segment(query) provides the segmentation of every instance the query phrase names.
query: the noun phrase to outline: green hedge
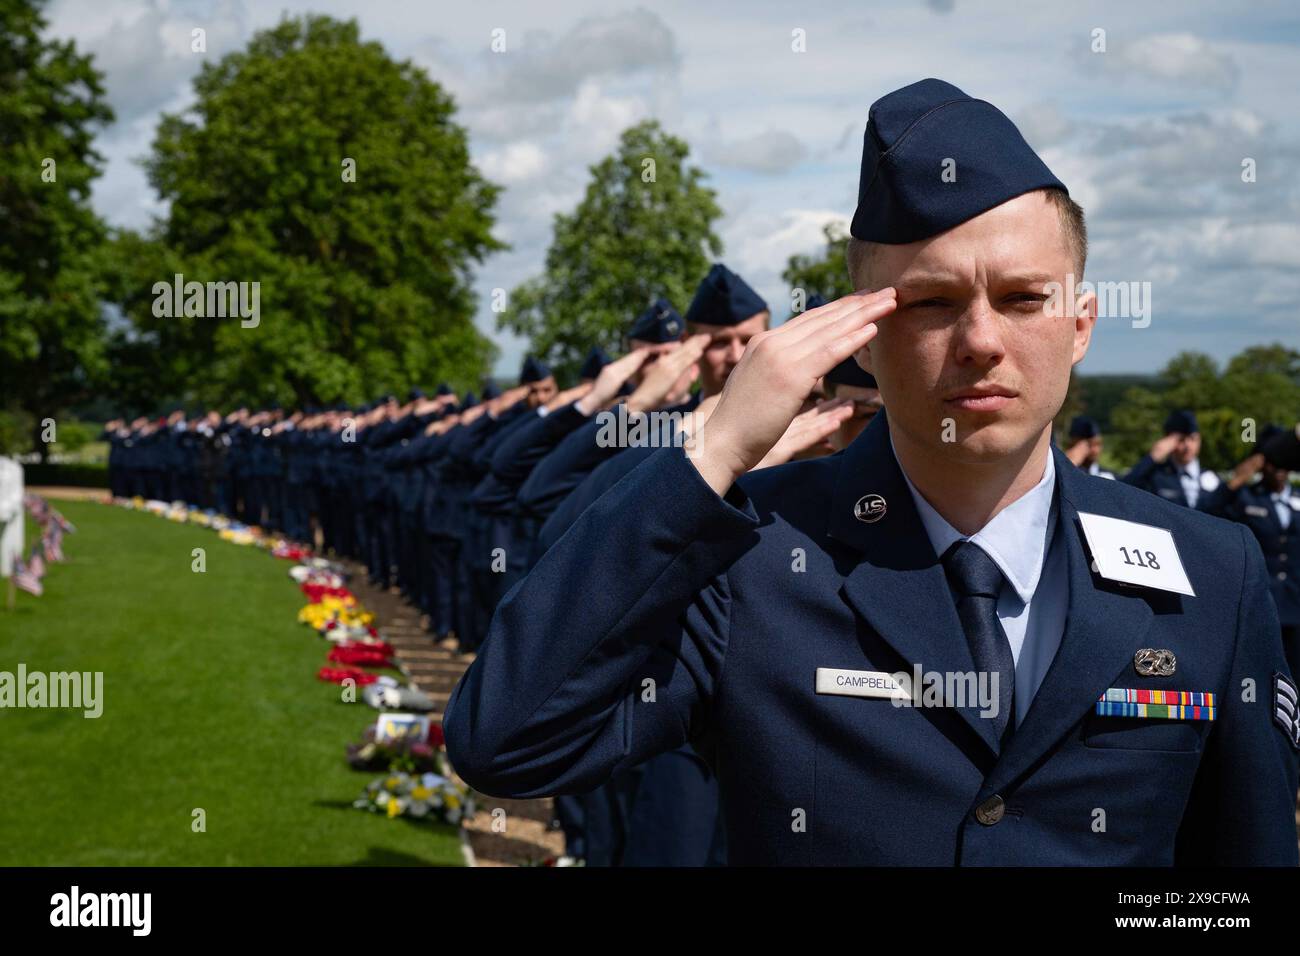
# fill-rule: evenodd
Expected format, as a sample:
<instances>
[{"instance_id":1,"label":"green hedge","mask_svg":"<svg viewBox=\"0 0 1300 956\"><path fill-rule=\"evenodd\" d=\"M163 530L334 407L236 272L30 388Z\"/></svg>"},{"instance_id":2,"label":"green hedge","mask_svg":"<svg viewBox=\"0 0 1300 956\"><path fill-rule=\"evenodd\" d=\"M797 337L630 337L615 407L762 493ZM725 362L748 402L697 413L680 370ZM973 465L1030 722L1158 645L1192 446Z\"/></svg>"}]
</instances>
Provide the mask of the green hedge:
<instances>
[{"instance_id":1,"label":"green hedge","mask_svg":"<svg viewBox=\"0 0 1300 956\"><path fill-rule=\"evenodd\" d=\"M96 488L108 489L108 468L104 465L80 464L48 464L24 464L24 483L29 486L54 486Z\"/></svg>"}]
</instances>

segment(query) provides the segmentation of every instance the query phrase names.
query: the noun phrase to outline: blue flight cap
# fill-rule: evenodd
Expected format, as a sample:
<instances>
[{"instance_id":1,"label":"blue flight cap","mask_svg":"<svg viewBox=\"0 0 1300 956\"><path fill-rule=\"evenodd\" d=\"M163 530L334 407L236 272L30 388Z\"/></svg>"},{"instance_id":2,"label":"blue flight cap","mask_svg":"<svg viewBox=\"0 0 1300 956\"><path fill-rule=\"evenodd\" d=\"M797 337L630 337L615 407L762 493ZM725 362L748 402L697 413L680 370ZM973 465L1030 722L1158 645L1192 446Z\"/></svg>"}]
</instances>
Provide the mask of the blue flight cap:
<instances>
[{"instance_id":1,"label":"blue flight cap","mask_svg":"<svg viewBox=\"0 0 1300 956\"><path fill-rule=\"evenodd\" d=\"M1163 430L1166 435L1173 433L1192 434L1200 432L1194 412L1190 410L1175 410L1170 413L1165 421Z\"/></svg>"},{"instance_id":2,"label":"blue flight cap","mask_svg":"<svg viewBox=\"0 0 1300 956\"><path fill-rule=\"evenodd\" d=\"M408 393L408 402L418 399L422 399L426 397L424 391L418 387L412 387Z\"/></svg>"},{"instance_id":3,"label":"blue flight cap","mask_svg":"<svg viewBox=\"0 0 1300 956\"><path fill-rule=\"evenodd\" d=\"M465 395L459 406L459 411L464 411L479 404L479 401L473 392L469 391Z\"/></svg>"},{"instance_id":4,"label":"blue flight cap","mask_svg":"<svg viewBox=\"0 0 1300 956\"><path fill-rule=\"evenodd\" d=\"M877 389L878 385L874 376L862 369L853 356L849 356L825 375L825 382L832 384Z\"/></svg>"},{"instance_id":5,"label":"blue flight cap","mask_svg":"<svg viewBox=\"0 0 1300 956\"><path fill-rule=\"evenodd\" d=\"M592 346L579 371L579 377L585 379L593 379L597 377L602 369L610 363L611 359L602 347L598 346Z\"/></svg>"},{"instance_id":6,"label":"blue flight cap","mask_svg":"<svg viewBox=\"0 0 1300 956\"><path fill-rule=\"evenodd\" d=\"M949 83L930 77L885 95L871 106L864 136L857 207L850 228L851 235L862 240L892 244L904 244L932 237L1022 194L1041 188L1067 190L1027 143L1014 124L992 104L972 98Z\"/></svg>"},{"instance_id":7,"label":"blue flight cap","mask_svg":"<svg viewBox=\"0 0 1300 956\"><path fill-rule=\"evenodd\" d=\"M488 380L484 385L482 389L482 396L483 400L493 399L501 395L501 391L494 381Z\"/></svg>"},{"instance_id":8,"label":"blue flight cap","mask_svg":"<svg viewBox=\"0 0 1300 956\"><path fill-rule=\"evenodd\" d=\"M437 397L454 394L453 390L447 383L443 382L438 385L434 395Z\"/></svg>"},{"instance_id":9,"label":"blue flight cap","mask_svg":"<svg viewBox=\"0 0 1300 956\"><path fill-rule=\"evenodd\" d=\"M551 371L547 365L532 356L527 356L524 361L519 378L519 384L527 384L543 380L551 377Z\"/></svg>"},{"instance_id":10,"label":"blue flight cap","mask_svg":"<svg viewBox=\"0 0 1300 956\"><path fill-rule=\"evenodd\" d=\"M747 283L723 264L714 264L698 288L686 315L686 323L722 326L732 326L751 318L758 313L769 310L767 304Z\"/></svg>"},{"instance_id":11,"label":"blue flight cap","mask_svg":"<svg viewBox=\"0 0 1300 956\"><path fill-rule=\"evenodd\" d=\"M1081 415L1073 417L1069 427L1068 437L1072 439L1090 439L1096 437L1100 434L1100 430L1095 420L1088 416Z\"/></svg>"},{"instance_id":12,"label":"blue flight cap","mask_svg":"<svg viewBox=\"0 0 1300 956\"><path fill-rule=\"evenodd\" d=\"M878 384L874 376L862 369L853 356L849 356L825 375L825 383L830 384L878 389ZM827 304L825 298L817 293L813 293L806 300L805 312L815 309Z\"/></svg>"},{"instance_id":13,"label":"blue flight cap","mask_svg":"<svg viewBox=\"0 0 1300 956\"><path fill-rule=\"evenodd\" d=\"M686 324L681 316L667 300L661 297L656 300L635 319L628 333L627 338L657 344L661 344L680 340Z\"/></svg>"}]
</instances>

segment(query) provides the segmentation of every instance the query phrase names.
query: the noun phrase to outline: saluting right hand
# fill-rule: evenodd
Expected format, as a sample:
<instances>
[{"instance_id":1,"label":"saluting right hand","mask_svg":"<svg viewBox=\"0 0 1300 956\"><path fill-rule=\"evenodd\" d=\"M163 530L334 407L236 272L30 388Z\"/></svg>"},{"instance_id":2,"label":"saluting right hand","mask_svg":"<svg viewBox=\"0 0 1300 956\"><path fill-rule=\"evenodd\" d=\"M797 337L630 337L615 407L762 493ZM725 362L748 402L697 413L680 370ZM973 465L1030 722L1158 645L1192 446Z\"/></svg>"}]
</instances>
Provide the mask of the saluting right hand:
<instances>
[{"instance_id":1,"label":"saluting right hand","mask_svg":"<svg viewBox=\"0 0 1300 956\"><path fill-rule=\"evenodd\" d=\"M876 322L896 309L896 290L888 288L874 293L855 293L791 319L776 329L756 335L746 347L743 357L728 378L718 406L696 439L697 451L690 459L714 491L721 495L741 476L757 465L781 441L820 377L870 342L877 332Z\"/></svg>"},{"instance_id":2,"label":"saluting right hand","mask_svg":"<svg viewBox=\"0 0 1300 956\"><path fill-rule=\"evenodd\" d=\"M1169 456L1184 436L1178 432L1173 432L1157 440L1151 447L1149 454L1152 460L1158 464L1163 463Z\"/></svg>"},{"instance_id":3,"label":"saluting right hand","mask_svg":"<svg viewBox=\"0 0 1300 956\"><path fill-rule=\"evenodd\" d=\"M672 351L661 354L636 389L628 398L626 404L629 413L638 413L659 409L673 392L687 371L698 362L711 339L708 334L697 334L688 338Z\"/></svg>"},{"instance_id":4,"label":"saluting right hand","mask_svg":"<svg viewBox=\"0 0 1300 956\"><path fill-rule=\"evenodd\" d=\"M650 355L647 349L637 349L606 365L598 374L589 392L577 402L577 409L583 414L588 417L605 408L615 399L628 379L640 369Z\"/></svg>"}]
</instances>

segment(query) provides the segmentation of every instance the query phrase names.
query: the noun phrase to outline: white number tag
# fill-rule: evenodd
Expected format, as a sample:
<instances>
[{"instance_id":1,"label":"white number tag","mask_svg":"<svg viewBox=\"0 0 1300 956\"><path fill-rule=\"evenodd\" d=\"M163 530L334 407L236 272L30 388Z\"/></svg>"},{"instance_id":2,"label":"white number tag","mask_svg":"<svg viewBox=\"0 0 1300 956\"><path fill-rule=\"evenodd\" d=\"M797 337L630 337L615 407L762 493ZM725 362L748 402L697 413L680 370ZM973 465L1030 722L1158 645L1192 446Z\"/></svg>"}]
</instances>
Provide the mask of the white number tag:
<instances>
[{"instance_id":1,"label":"white number tag","mask_svg":"<svg viewBox=\"0 0 1300 956\"><path fill-rule=\"evenodd\" d=\"M1171 533L1166 529L1101 515L1080 512L1079 517L1098 572L1102 577L1115 581L1195 596L1183 566Z\"/></svg>"}]
</instances>

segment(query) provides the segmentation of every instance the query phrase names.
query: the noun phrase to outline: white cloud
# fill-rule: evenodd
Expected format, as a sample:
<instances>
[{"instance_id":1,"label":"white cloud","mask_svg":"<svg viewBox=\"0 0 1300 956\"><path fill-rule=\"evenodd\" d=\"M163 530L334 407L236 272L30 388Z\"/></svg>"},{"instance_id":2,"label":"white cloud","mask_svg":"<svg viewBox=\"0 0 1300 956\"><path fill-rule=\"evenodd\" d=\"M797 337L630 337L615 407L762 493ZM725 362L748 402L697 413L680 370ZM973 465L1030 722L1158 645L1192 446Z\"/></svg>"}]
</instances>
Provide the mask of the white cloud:
<instances>
[{"instance_id":1,"label":"white cloud","mask_svg":"<svg viewBox=\"0 0 1300 956\"><path fill-rule=\"evenodd\" d=\"M519 141L485 155L479 163L482 173L493 181L508 185L532 179L542 174L546 168L546 154L537 144L529 141Z\"/></svg>"},{"instance_id":2,"label":"white cloud","mask_svg":"<svg viewBox=\"0 0 1300 956\"><path fill-rule=\"evenodd\" d=\"M506 50L487 54L499 64L497 81L483 91L476 101L530 103L565 97L574 94L591 77L623 75L649 69L672 69L678 58L673 33L657 14L641 8L611 15L583 18L557 39L543 31L529 31L519 40L512 40L510 30L506 29Z\"/></svg>"},{"instance_id":3,"label":"white cloud","mask_svg":"<svg viewBox=\"0 0 1300 956\"><path fill-rule=\"evenodd\" d=\"M706 150L706 157L713 163L738 169L768 173L779 173L788 171L803 161L807 152L802 143L791 133L780 130L768 130L747 137L715 144Z\"/></svg>"},{"instance_id":4,"label":"white cloud","mask_svg":"<svg viewBox=\"0 0 1300 956\"><path fill-rule=\"evenodd\" d=\"M1239 72L1233 59L1203 39L1188 33L1172 33L1145 37L1130 43L1120 43L1118 51L1125 65L1132 69L1163 80L1179 83L1191 83L1221 89L1230 89L1237 81Z\"/></svg>"}]
</instances>

